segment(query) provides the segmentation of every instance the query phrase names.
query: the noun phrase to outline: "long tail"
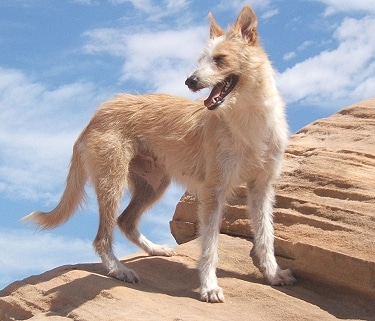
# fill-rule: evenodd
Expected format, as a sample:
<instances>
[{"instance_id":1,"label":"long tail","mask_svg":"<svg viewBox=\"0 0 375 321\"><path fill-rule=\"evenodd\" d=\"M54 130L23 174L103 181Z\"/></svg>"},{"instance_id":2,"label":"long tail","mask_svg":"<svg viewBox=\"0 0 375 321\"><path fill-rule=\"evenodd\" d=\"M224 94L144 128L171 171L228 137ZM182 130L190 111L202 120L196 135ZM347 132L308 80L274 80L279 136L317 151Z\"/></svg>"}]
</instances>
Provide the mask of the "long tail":
<instances>
[{"instance_id":1,"label":"long tail","mask_svg":"<svg viewBox=\"0 0 375 321\"><path fill-rule=\"evenodd\" d=\"M70 167L66 182L66 186L60 201L56 208L49 212L33 212L22 218L22 221L31 221L37 224L43 229L49 229L54 228L64 223L69 219L84 200L86 196L84 187L88 177L84 168L77 142L74 146Z\"/></svg>"}]
</instances>

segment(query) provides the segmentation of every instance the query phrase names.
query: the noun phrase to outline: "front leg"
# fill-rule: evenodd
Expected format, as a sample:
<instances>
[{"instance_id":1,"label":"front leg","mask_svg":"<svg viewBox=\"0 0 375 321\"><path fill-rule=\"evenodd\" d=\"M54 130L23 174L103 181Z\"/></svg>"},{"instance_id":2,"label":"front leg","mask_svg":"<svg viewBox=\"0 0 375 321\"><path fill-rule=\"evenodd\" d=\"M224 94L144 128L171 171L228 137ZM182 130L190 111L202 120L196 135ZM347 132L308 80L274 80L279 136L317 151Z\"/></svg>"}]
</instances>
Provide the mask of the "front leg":
<instances>
[{"instance_id":1,"label":"front leg","mask_svg":"<svg viewBox=\"0 0 375 321\"><path fill-rule=\"evenodd\" d=\"M277 264L274 252L274 239L273 216L274 190L269 180L264 180L258 178L258 180L255 180L248 184L248 200L249 214L252 220L254 237L254 248L253 250L259 261L259 268L271 285L281 285L292 284L296 281L289 269L283 270Z\"/></svg>"},{"instance_id":2,"label":"front leg","mask_svg":"<svg viewBox=\"0 0 375 321\"><path fill-rule=\"evenodd\" d=\"M220 225L222 214L222 203L220 203L214 193L209 196L200 198L199 208L200 228L201 252L201 256L198 265L200 276L200 281L201 285L200 290L200 300L213 303L224 302L224 297L222 289L219 287L216 274L216 270L218 262L218 255L217 251Z\"/></svg>"}]
</instances>

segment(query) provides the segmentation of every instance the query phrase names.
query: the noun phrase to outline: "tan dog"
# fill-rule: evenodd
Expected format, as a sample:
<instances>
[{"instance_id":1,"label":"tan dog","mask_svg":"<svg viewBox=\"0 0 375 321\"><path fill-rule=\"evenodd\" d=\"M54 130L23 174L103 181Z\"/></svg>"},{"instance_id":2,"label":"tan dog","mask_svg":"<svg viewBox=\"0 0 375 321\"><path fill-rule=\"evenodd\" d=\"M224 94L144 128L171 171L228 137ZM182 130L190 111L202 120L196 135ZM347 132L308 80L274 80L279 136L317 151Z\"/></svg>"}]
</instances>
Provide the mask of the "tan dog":
<instances>
[{"instance_id":1,"label":"tan dog","mask_svg":"<svg viewBox=\"0 0 375 321\"><path fill-rule=\"evenodd\" d=\"M218 286L216 274L218 237L223 208L227 199L238 185L246 181L248 188L249 215L253 221L255 249L262 271L270 284L290 284L295 282L290 270L280 270L274 255L273 210L274 193L272 183L279 174L284 150L287 143L288 131L284 113L284 104L275 85L274 73L266 54L258 43L257 19L250 7L245 6L232 27L225 33L210 14L210 38L199 60L198 68L185 80L187 85L193 92L210 86L213 90L205 101L194 101L168 95L118 95L101 106L78 138L74 146L70 170L66 182L66 188L57 207L49 213L34 212L24 218L33 221L45 228L53 228L67 221L85 197L84 186L89 178L95 189L99 206L100 222L94 246L109 274L115 278L129 282L139 282L137 274L123 265L115 256L112 249L112 234L124 190L128 188L132 197L128 206L117 219L117 224L128 239L151 255L171 256L175 253L170 248L154 244L139 232L137 228L142 213L160 198L172 179L182 184L199 199L200 230L202 251L199 263L201 286L200 291L202 300L210 302L224 302L223 290Z\"/></svg>"}]
</instances>

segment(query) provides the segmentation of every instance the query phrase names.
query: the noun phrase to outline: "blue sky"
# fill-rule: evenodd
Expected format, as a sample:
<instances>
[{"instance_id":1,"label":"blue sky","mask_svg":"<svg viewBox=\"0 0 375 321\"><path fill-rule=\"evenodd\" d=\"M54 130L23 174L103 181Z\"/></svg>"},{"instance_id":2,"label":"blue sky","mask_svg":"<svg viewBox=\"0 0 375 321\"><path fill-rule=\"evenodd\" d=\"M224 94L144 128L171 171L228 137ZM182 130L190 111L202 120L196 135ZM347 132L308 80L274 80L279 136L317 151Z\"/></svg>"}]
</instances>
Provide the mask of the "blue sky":
<instances>
[{"instance_id":1,"label":"blue sky","mask_svg":"<svg viewBox=\"0 0 375 321\"><path fill-rule=\"evenodd\" d=\"M185 77L194 67L197 58L208 36L208 12L212 11L220 25L225 28L232 23L245 3L252 5L258 16L261 41L275 67L279 86L288 106L288 117L292 133L317 118L325 117L352 103L375 96L375 2L371 0L257 0L251 1L125 0L0 0L0 279L0 289L14 281L63 264L99 261L91 245L96 232L98 219L95 197L90 187L88 204L66 224L54 230L35 233L35 227L20 224L20 218L34 210L50 210L55 206L63 190L73 143L99 104L119 92L139 93L164 92L197 99L200 95L190 93L184 84ZM174 245L168 223L183 189L173 185L161 201L144 216L141 230L154 241ZM116 252L120 257L137 250L116 231Z\"/></svg>"}]
</instances>

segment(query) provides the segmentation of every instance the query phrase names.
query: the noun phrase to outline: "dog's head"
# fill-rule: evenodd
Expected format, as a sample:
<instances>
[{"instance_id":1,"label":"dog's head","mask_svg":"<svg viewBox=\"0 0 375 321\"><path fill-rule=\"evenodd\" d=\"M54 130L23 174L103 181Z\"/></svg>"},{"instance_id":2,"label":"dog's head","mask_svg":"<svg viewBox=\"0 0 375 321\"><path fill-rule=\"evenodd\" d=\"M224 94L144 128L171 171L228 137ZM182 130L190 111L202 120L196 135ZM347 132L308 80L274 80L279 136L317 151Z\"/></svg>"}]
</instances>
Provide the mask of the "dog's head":
<instances>
[{"instance_id":1,"label":"dog's head","mask_svg":"<svg viewBox=\"0 0 375 321\"><path fill-rule=\"evenodd\" d=\"M226 32L217 24L212 14L209 14L210 24L210 38L198 62L197 69L186 79L185 83L193 92L198 91L204 88L212 88L208 98L204 100L204 105L210 110L215 109L223 103L225 99L236 87L240 80L242 74L248 72L249 52L249 48L258 46L258 37L256 28L257 24L257 19L253 11L249 6L244 6L233 26Z\"/></svg>"}]
</instances>

